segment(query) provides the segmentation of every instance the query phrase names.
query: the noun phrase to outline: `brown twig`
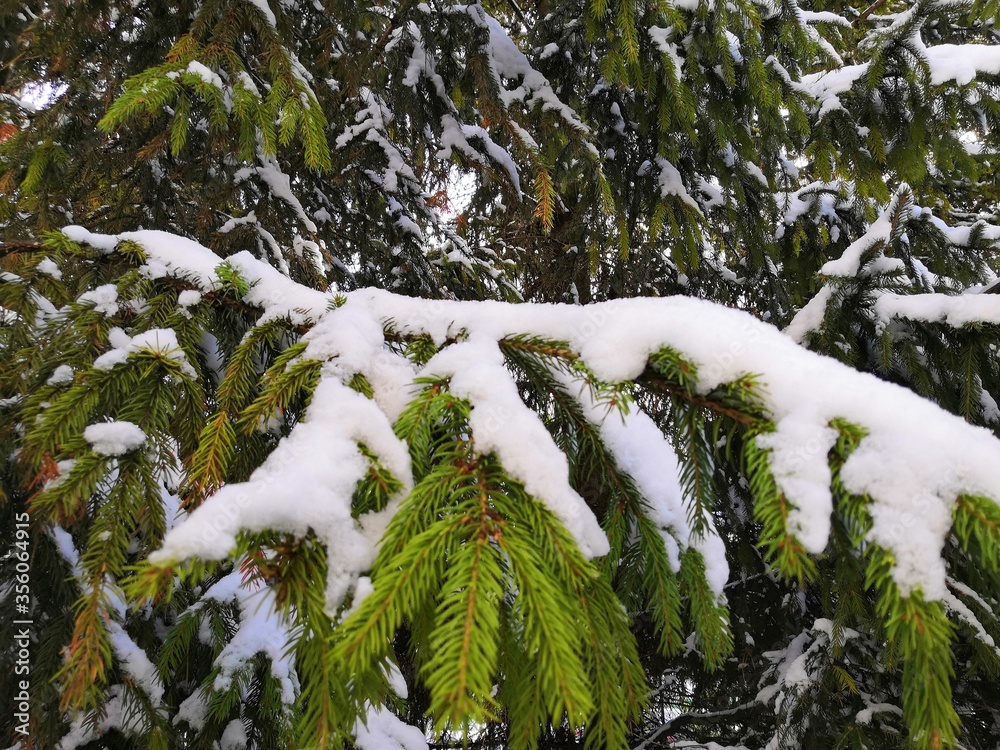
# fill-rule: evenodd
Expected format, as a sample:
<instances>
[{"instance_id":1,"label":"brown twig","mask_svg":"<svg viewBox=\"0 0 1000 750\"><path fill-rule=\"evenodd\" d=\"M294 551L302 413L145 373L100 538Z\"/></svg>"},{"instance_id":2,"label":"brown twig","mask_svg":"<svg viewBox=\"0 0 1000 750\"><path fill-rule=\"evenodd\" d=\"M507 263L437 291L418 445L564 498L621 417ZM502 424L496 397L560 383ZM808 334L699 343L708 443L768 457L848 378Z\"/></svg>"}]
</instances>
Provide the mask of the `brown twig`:
<instances>
[{"instance_id":1,"label":"brown twig","mask_svg":"<svg viewBox=\"0 0 1000 750\"><path fill-rule=\"evenodd\" d=\"M887 0L877 0L867 8L861 12L859 16L852 22L852 27L856 28L872 14L886 4Z\"/></svg>"}]
</instances>

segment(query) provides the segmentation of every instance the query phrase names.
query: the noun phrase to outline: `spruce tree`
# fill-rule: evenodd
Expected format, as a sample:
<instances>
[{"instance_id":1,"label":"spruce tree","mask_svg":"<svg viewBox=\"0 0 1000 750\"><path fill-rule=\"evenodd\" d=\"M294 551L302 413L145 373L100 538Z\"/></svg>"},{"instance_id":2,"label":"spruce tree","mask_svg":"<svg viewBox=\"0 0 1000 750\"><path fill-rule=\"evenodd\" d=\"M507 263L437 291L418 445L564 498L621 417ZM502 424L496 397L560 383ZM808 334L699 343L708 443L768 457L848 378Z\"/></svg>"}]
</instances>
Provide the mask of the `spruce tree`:
<instances>
[{"instance_id":1,"label":"spruce tree","mask_svg":"<svg viewBox=\"0 0 1000 750\"><path fill-rule=\"evenodd\" d=\"M7 0L0 9L0 655L3 736L19 748L539 748L993 748L1000 733L1000 396L996 165L1000 55L993 2L879 0L863 10L841 2L560 0L443 3L236 0L42 3Z\"/></svg>"}]
</instances>

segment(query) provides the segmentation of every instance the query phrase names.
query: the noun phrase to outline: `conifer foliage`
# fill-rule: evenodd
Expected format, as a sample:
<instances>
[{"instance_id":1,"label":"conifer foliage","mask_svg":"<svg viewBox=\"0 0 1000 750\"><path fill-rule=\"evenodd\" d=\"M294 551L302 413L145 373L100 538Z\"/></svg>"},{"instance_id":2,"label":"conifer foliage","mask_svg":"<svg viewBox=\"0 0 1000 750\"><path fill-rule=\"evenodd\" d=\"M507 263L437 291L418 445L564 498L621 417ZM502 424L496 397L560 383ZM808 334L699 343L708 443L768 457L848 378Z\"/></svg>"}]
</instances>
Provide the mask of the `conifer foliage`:
<instances>
[{"instance_id":1,"label":"conifer foliage","mask_svg":"<svg viewBox=\"0 0 1000 750\"><path fill-rule=\"evenodd\" d=\"M21 750L123 748L669 748L993 748L1000 733L1000 315L996 168L1000 55L993 2L881 1L863 9L842 2L561 0L452 3L235 0L39 3L10 0L0 7L0 660L0 695L4 738Z\"/></svg>"}]
</instances>

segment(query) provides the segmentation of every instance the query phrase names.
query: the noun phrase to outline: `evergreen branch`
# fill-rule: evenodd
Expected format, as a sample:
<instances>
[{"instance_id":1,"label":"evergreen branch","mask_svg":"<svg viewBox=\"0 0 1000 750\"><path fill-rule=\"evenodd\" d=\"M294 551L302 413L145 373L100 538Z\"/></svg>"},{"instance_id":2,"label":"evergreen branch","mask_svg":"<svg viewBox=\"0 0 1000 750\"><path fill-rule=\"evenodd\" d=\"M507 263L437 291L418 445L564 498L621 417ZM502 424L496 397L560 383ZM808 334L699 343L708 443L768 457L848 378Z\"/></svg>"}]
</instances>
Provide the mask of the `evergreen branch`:
<instances>
[{"instance_id":1,"label":"evergreen branch","mask_svg":"<svg viewBox=\"0 0 1000 750\"><path fill-rule=\"evenodd\" d=\"M691 546L682 554L680 576L681 594L687 598L688 608L697 636L705 668L710 671L718 669L732 651L734 644L729 622L729 610L723 605L719 604L715 595L710 591L706 578L705 561L700 552Z\"/></svg>"},{"instance_id":2,"label":"evergreen branch","mask_svg":"<svg viewBox=\"0 0 1000 750\"><path fill-rule=\"evenodd\" d=\"M745 437L743 444L743 457L745 470L754 500L754 517L762 526L757 545L764 551L765 559L769 564L773 564L781 575L797 582L801 587L807 581L814 580L817 574L816 564L806 552L802 544L789 529L788 520L790 509L787 498L778 488L768 463L767 452L757 445L755 431Z\"/></svg>"},{"instance_id":3,"label":"evergreen branch","mask_svg":"<svg viewBox=\"0 0 1000 750\"><path fill-rule=\"evenodd\" d=\"M430 644L432 652L423 670L431 695L431 712L440 721L458 725L493 719L491 691L498 657L499 609L503 597L502 570L492 543L503 534L503 521L491 510L485 477L480 466L475 486L470 489L469 501L463 505L467 515L462 518L468 531L456 548L437 608Z\"/></svg>"},{"instance_id":4,"label":"evergreen branch","mask_svg":"<svg viewBox=\"0 0 1000 750\"><path fill-rule=\"evenodd\" d=\"M15 254L41 252L48 250L45 244L41 242L29 240L5 240L0 243L0 257L4 257Z\"/></svg>"},{"instance_id":5,"label":"evergreen branch","mask_svg":"<svg viewBox=\"0 0 1000 750\"><path fill-rule=\"evenodd\" d=\"M901 655L903 664L902 703L912 740L918 747L933 750L954 746L960 721L952 703L953 656L951 650L953 630L941 602L925 600L919 588L904 596L893 576L895 561L891 553L876 544L869 544L865 551L867 562L864 585L876 592L875 610L883 624L891 649ZM839 422L834 425L840 432L833 463L834 485L839 511L859 527L858 531L865 534L871 526L870 499L850 496L840 478L840 468L865 434L858 428Z\"/></svg>"},{"instance_id":6,"label":"evergreen branch","mask_svg":"<svg viewBox=\"0 0 1000 750\"><path fill-rule=\"evenodd\" d=\"M966 553L972 545L978 548L978 563L995 575L1000 573L1000 506L987 498L970 495L959 495L953 513L954 529Z\"/></svg>"},{"instance_id":7,"label":"evergreen branch","mask_svg":"<svg viewBox=\"0 0 1000 750\"><path fill-rule=\"evenodd\" d=\"M721 403L708 397L697 395L682 386L672 383L650 366L635 381L640 384L683 400L694 406L707 409L747 427L753 427L759 425L759 419L755 416Z\"/></svg>"}]
</instances>

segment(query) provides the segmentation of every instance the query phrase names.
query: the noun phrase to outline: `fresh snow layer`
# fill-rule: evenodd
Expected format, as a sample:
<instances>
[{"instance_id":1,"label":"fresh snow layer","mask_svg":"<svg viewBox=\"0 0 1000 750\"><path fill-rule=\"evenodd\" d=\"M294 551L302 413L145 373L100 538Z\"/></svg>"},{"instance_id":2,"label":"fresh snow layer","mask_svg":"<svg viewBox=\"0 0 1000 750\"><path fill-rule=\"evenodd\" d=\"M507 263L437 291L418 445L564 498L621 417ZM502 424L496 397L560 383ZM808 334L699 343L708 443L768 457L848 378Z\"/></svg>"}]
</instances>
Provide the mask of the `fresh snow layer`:
<instances>
[{"instance_id":1,"label":"fresh snow layer","mask_svg":"<svg viewBox=\"0 0 1000 750\"><path fill-rule=\"evenodd\" d=\"M293 639L277 611L272 589L255 583L243 584L240 569L237 565L235 570L218 581L205 592L203 600L213 600L221 602L236 601L240 614L237 630L229 642L217 656L213 665L219 672L213 685L213 690L222 691L230 689L234 677L258 653L264 653L269 658L271 674L281 687L281 700L284 705L293 705L299 688L294 665L294 656L288 647ZM195 719L198 715L196 710L192 715Z\"/></svg>"},{"instance_id":2,"label":"fresh snow layer","mask_svg":"<svg viewBox=\"0 0 1000 750\"><path fill-rule=\"evenodd\" d=\"M99 235L77 226L68 226L62 230L71 240L89 245L105 252L112 252L120 242L131 241L142 247L148 258L141 270L147 277L153 279L172 277L189 281L203 292L210 292L221 284L217 268L224 263L236 270L251 287L251 291L244 301L252 305L260 305L270 317L290 317L296 324L318 318L331 304L330 296L296 283L244 250L224 260L193 240L166 232L154 230L144 230L113 235ZM185 302L193 302L193 296L184 297Z\"/></svg>"},{"instance_id":3,"label":"fresh snow layer","mask_svg":"<svg viewBox=\"0 0 1000 750\"><path fill-rule=\"evenodd\" d=\"M219 742L220 750L245 750L250 742L242 718L234 718L226 725Z\"/></svg>"},{"instance_id":4,"label":"fresh snow layer","mask_svg":"<svg viewBox=\"0 0 1000 750\"><path fill-rule=\"evenodd\" d=\"M586 383L563 376L561 380L579 404L587 421L599 428L602 441L612 455L619 469L630 476L646 502L645 513L660 529L673 571L678 572L680 568L679 551L692 546L701 553L705 563L706 580L717 599L722 597L729 575L724 545L709 514L703 520L707 533L693 535L686 515L692 501L684 497L679 478L679 467L676 451L650 417L635 406L625 414L595 400L592 391Z\"/></svg>"},{"instance_id":5,"label":"fresh snow layer","mask_svg":"<svg viewBox=\"0 0 1000 750\"><path fill-rule=\"evenodd\" d=\"M832 510L827 461L831 420L840 418L863 427L868 434L840 471L848 491L870 496L873 525L868 540L890 549L897 562L893 576L905 595L920 586L929 600L945 598L945 568L940 554L950 529L954 499L962 492L1000 498L1000 442L987 430L970 425L907 390L807 351L771 326L741 312L695 298L630 299L585 306L420 300L368 288L349 293L345 307L324 312L330 297L279 278L274 270L244 253L236 262L245 278L257 283L251 293L267 315L287 314L299 307L319 322L315 329L317 358L332 357L306 416L245 484L227 485L167 534L163 549L150 558L164 563L196 555L217 560L232 550L238 530L271 528L301 535L313 527L331 550L329 602L338 604L373 558L379 536L393 505L370 523L350 519L350 498L367 465L356 446L360 440L404 483L411 481L406 448L391 432L391 418L399 411L399 396L386 411L343 385L347 371L376 372L385 384L406 382L404 368L387 368L385 350L375 344L377 328L390 325L401 335L427 334L440 344L460 339L434 357L421 374L451 375L454 389L474 404L473 433L571 529L581 547L597 555L604 544L595 522L566 483L563 463L535 415L529 415L499 363L495 342L506 336L531 335L567 342L601 381L622 382L642 374L650 354L668 346L698 366L698 389L703 393L752 372L762 385L761 398L778 429L761 440L770 452L777 480L795 509L790 521L810 553L823 551ZM178 275L215 267L219 259L208 249L178 237L173 246L165 233L124 234L144 246L151 257L174 264ZM321 339L342 321L365 333L356 350L345 337L324 351Z\"/></svg>"},{"instance_id":6,"label":"fresh snow layer","mask_svg":"<svg viewBox=\"0 0 1000 750\"><path fill-rule=\"evenodd\" d=\"M896 554L895 580L905 593L920 585L928 598L940 599L944 592L944 565L939 554L951 526L951 506L958 493L974 493L1000 498L1000 478L994 470L1000 459L1000 443L988 430L973 427L905 389L806 351L769 325L740 312L694 298L623 300L584 307L564 305L508 305L492 302L429 302L401 297L377 290L360 290L349 295L349 301L364 300L374 314L403 334L429 334L440 344L463 333L474 340L529 334L565 341L579 353L598 378L610 382L630 381L644 370L649 354L668 345L699 366L699 388L703 393L750 372L763 384L763 399L778 428L762 442L771 452L776 478L795 509L790 520L809 552L818 553L824 549L832 508L827 452L832 439L830 420L841 418L864 427L870 434L848 460L840 473L849 491L872 496L874 525L868 537Z\"/></svg>"},{"instance_id":7,"label":"fresh snow layer","mask_svg":"<svg viewBox=\"0 0 1000 750\"><path fill-rule=\"evenodd\" d=\"M108 456L120 456L141 446L146 441L146 434L136 425L127 421L114 421L102 423L92 424L85 428L83 435L85 439L91 446L95 453Z\"/></svg>"},{"instance_id":8,"label":"fresh snow layer","mask_svg":"<svg viewBox=\"0 0 1000 750\"><path fill-rule=\"evenodd\" d=\"M885 292L880 293L873 306L874 313L883 324L895 318L931 322L942 322L955 327L976 323L1000 323L1000 297L981 294L982 289L972 289L963 294L951 295L940 293L902 295ZM883 249L890 239L892 228L891 220L900 199L898 195L863 235L850 244L839 258L827 262L821 269L821 274L842 279L848 279L880 272L902 271L904 267L900 259L887 257L876 250L876 245L881 242ZM809 333L820 330L829 305L834 296L834 281L825 284L794 317L784 332L799 344L805 342ZM928 207L913 206L903 221L926 218L951 243L959 247L968 246L973 230L978 228L983 238L995 242L1000 241L1000 228L982 224L967 226L951 227L935 216ZM935 278L917 258L912 259L917 271L929 285ZM873 256L862 268L862 258L874 248Z\"/></svg>"},{"instance_id":9,"label":"fresh snow layer","mask_svg":"<svg viewBox=\"0 0 1000 750\"><path fill-rule=\"evenodd\" d=\"M673 195L678 197L700 214L701 212L697 204L688 192L676 167L664 158L657 156L655 162L659 169L657 177L661 198Z\"/></svg>"},{"instance_id":10,"label":"fresh snow layer","mask_svg":"<svg viewBox=\"0 0 1000 750\"><path fill-rule=\"evenodd\" d=\"M196 305L202 300L202 294L195 290L184 290L178 294L178 305L185 308Z\"/></svg>"},{"instance_id":11,"label":"fresh snow layer","mask_svg":"<svg viewBox=\"0 0 1000 750\"><path fill-rule=\"evenodd\" d=\"M197 373L188 361L176 338L176 332L172 329L152 329L131 337L118 327L109 330L109 343L113 346L94 360L93 366L97 369L108 370L126 362L131 354L141 351L153 352L165 358L179 362L183 373L191 378L197 378Z\"/></svg>"},{"instance_id":12,"label":"fresh snow layer","mask_svg":"<svg viewBox=\"0 0 1000 750\"><path fill-rule=\"evenodd\" d=\"M362 442L407 489L413 486L407 447L393 434L390 422L375 403L347 387L336 378L325 378L317 387L305 417L244 483L226 485L191 513L187 520L167 533L161 549L149 556L152 562L168 562L196 556L206 559L224 559L234 547L240 530L261 531L268 529L304 536L311 528L328 549L327 603L334 612L360 577L374 562L377 543L395 504L378 514L368 514L357 521L351 517L351 501L358 482L367 474L369 463L357 446Z\"/></svg>"},{"instance_id":13,"label":"fresh snow layer","mask_svg":"<svg viewBox=\"0 0 1000 750\"><path fill-rule=\"evenodd\" d=\"M960 86L968 85L982 74L993 76L1000 74L1000 46L987 44L942 44L926 47L919 35L915 35L911 40L921 52L928 67L931 85L940 85L953 81ZM870 63L865 62L857 65L845 65L835 69L802 76L798 85L819 102L819 117L824 116L831 111L843 108L839 97L852 89L859 79L868 73Z\"/></svg>"},{"instance_id":14,"label":"fresh snow layer","mask_svg":"<svg viewBox=\"0 0 1000 750\"><path fill-rule=\"evenodd\" d=\"M551 438L541 418L524 404L511 377L495 338L471 336L468 341L444 348L430 360L421 375L425 377L450 378L449 390L472 405L469 423L477 449L485 454L495 454L509 474L523 483L526 490L549 508L573 536L583 554L588 557L602 556L609 551L609 543L598 521L584 500L570 485L568 459Z\"/></svg>"},{"instance_id":15,"label":"fresh snow layer","mask_svg":"<svg viewBox=\"0 0 1000 750\"><path fill-rule=\"evenodd\" d=\"M831 111L843 108L839 96L850 91L855 84L867 71L869 64L865 63L857 65L843 66L833 70L802 76L800 84L804 89L820 103L819 116L821 117Z\"/></svg>"},{"instance_id":16,"label":"fresh snow layer","mask_svg":"<svg viewBox=\"0 0 1000 750\"><path fill-rule=\"evenodd\" d=\"M876 300L874 307L876 314L886 320L897 318L928 322L941 322L957 328L973 323L1000 324L1000 295L990 294L975 294L947 295L938 293L930 294L903 295L884 293Z\"/></svg>"},{"instance_id":17,"label":"fresh snow layer","mask_svg":"<svg viewBox=\"0 0 1000 750\"><path fill-rule=\"evenodd\" d=\"M57 750L75 750L96 741L100 741L103 735L112 730L117 730L126 736L141 736L149 731L148 722L143 715L135 710L133 704L135 699L127 695L124 685L114 685L106 691L106 700L102 705L99 720L93 722L93 717L83 712L71 720L68 732L61 738L57 746Z\"/></svg>"},{"instance_id":18,"label":"fresh snow layer","mask_svg":"<svg viewBox=\"0 0 1000 750\"><path fill-rule=\"evenodd\" d=\"M361 750L428 750L427 741L420 729L406 724L384 707L368 707L367 714L363 722L359 719L355 727L355 746Z\"/></svg>"},{"instance_id":19,"label":"fresh snow layer","mask_svg":"<svg viewBox=\"0 0 1000 750\"><path fill-rule=\"evenodd\" d=\"M59 365L53 372L46 382L49 385L63 385L72 383L74 376L74 371L69 365Z\"/></svg>"},{"instance_id":20,"label":"fresh snow layer","mask_svg":"<svg viewBox=\"0 0 1000 750\"><path fill-rule=\"evenodd\" d=\"M544 111L554 111L569 125L581 133L588 133L589 129L570 106L560 101L547 78L533 67L497 19L486 13L480 4L469 4L466 8L473 22L489 30L489 43L486 50L494 80L499 90L501 99L507 107L518 101L523 102L529 109L537 105ZM516 88L510 89L504 84L504 79L520 81Z\"/></svg>"},{"instance_id":21,"label":"fresh snow layer","mask_svg":"<svg viewBox=\"0 0 1000 750\"><path fill-rule=\"evenodd\" d=\"M163 699L164 688L157 669L142 648L136 644L121 625L117 623L109 623L108 628L109 639L121 666L134 683L141 687L155 704L161 703Z\"/></svg>"},{"instance_id":22,"label":"fresh snow layer","mask_svg":"<svg viewBox=\"0 0 1000 750\"><path fill-rule=\"evenodd\" d=\"M62 280L62 273L57 264L50 258L45 257L36 264L36 270L41 273L47 274L57 280Z\"/></svg>"},{"instance_id":23,"label":"fresh snow layer","mask_svg":"<svg viewBox=\"0 0 1000 750\"><path fill-rule=\"evenodd\" d=\"M793 341L802 344L806 339L808 333L821 330L826 313L828 305L833 296L833 287L829 284L825 284L794 317L784 331Z\"/></svg>"},{"instance_id":24,"label":"fresh snow layer","mask_svg":"<svg viewBox=\"0 0 1000 750\"><path fill-rule=\"evenodd\" d=\"M930 71L931 85L939 85L953 80L959 85L966 85L983 73L994 76L1000 73L1000 46L981 44L943 44L925 47L923 51L926 57Z\"/></svg>"},{"instance_id":25,"label":"fresh snow layer","mask_svg":"<svg viewBox=\"0 0 1000 750\"><path fill-rule=\"evenodd\" d=\"M840 257L834 260L827 261L821 268L820 273L827 276L846 277L852 277L858 274L861 269L861 262L865 252L878 242L885 242L889 240L892 228L891 218L899 199L898 195L868 229L865 233L847 247Z\"/></svg>"},{"instance_id":26,"label":"fresh snow layer","mask_svg":"<svg viewBox=\"0 0 1000 750\"><path fill-rule=\"evenodd\" d=\"M113 284L107 284L96 288L81 295L78 299L78 303L90 305L97 311L107 316L112 316L118 313L119 309L117 287Z\"/></svg>"}]
</instances>

